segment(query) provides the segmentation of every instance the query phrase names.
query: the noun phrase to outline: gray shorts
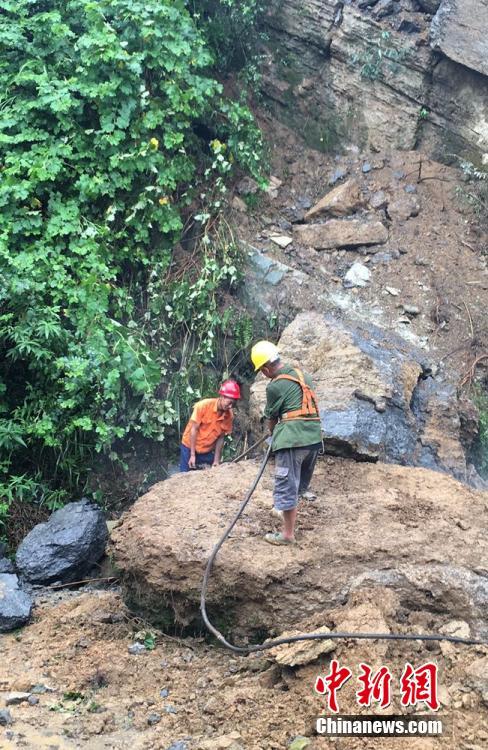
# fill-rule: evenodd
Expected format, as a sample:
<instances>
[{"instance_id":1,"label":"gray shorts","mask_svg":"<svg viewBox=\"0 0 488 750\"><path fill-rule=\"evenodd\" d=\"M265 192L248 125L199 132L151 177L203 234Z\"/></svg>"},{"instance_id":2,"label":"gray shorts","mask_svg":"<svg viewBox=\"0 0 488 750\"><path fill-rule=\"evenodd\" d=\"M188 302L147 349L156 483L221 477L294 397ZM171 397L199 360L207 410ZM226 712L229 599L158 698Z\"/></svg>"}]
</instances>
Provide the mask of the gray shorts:
<instances>
[{"instance_id":1,"label":"gray shorts","mask_svg":"<svg viewBox=\"0 0 488 750\"><path fill-rule=\"evenodd\" d=\"M297 506L299 495L307 490L312 477L319 450L317 445L306 447L281 449L274 453L275 459L275 480L273 496L275 508L279 510L291 510Z\"/></svg>"}]
</instances>

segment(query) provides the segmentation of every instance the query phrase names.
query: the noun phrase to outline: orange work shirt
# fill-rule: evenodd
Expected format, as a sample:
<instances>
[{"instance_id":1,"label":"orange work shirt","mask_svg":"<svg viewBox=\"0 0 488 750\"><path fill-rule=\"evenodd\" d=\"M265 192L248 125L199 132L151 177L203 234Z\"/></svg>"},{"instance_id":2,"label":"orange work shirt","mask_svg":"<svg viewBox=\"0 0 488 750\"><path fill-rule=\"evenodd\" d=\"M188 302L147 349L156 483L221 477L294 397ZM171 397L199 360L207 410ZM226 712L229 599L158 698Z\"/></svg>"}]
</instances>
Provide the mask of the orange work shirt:
<instances>
[{"instance_id":1,"label":"orange work shirt","mask_svg":"<svg viewBox=\"0 0 488 750\"><path fill-rule=\"evenodd\" d=\"M217 408L218 398L208 398L200 401L195 404L192 414L182 436L182 442L186 447L190 448L190 435L192 424L197 424L199 428L197 435L196 448L196 453L206 453L213 450L216 442L220 436L231 434L233 425L233 414L232 410L223 412L219 412Z\"/></svg>"}]
</instances>

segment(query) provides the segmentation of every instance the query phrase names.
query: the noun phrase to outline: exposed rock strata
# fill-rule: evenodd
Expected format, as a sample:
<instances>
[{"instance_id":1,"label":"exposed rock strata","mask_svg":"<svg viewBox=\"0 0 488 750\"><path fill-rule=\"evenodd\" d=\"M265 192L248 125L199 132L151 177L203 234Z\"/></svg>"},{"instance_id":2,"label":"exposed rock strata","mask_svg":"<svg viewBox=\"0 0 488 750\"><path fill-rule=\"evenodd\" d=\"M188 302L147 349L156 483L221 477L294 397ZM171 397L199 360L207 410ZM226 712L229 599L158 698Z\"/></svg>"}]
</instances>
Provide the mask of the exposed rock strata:
<instances>
[{"instance_id":1,"label":"exposed rock strata","mask_svg":"<svg viewBox=\"0 0 488 750\"><path fill-rule=\"evenodd\" d=\"M270 37L268 65L264 67L264 89L282 118L303 133L308 142L318 148L330 149L342 141L349 140L378 149L392 147L410 149L420 143L424 148L444 158L453 153L488 153L488 124L486 114L488 95L488 45L486 32L488 12L487 0L456 3L452 0L443 0L432 24L431 47L429 43L430 17L402 3L395 6L399 12L380 20L370 8L338 3L334 0L273 0L265 22Z\"/></svg>"}]
</instances>

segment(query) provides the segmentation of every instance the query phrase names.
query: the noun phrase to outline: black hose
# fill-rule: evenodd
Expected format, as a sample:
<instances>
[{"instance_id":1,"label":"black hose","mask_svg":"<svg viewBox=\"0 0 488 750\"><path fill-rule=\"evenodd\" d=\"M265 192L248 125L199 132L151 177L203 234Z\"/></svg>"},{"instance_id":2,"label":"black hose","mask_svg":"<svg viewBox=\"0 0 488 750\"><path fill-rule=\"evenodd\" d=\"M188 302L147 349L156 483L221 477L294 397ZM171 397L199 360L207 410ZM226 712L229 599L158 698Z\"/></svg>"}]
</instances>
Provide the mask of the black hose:
<instances>
[{"instance_id":1,"label":"black hose","mask_svg":"<svg viewBox=\"0 0 488 750\"><path fill-rule=\"evenodd\" d=\"M436 634L425 634L365 633L336 632L304 634L271 640L262 644L242 646L237 646L228 642L220 631L209 620L206 608L206 596L210 574L215 560L220 549L239 519L250 500L261 478L271 453L271 444L263 459L256 477L239 508L237 513L224 533L214 547L207 563L202 583L200 603L200 608L203 620L208 630L227 648L236 653L245 654L267 650L280 645L301 641L343 639L370 640L425 641L441 641L466 645L488 645L488 641Z\"/></svg>"}]
</instances>

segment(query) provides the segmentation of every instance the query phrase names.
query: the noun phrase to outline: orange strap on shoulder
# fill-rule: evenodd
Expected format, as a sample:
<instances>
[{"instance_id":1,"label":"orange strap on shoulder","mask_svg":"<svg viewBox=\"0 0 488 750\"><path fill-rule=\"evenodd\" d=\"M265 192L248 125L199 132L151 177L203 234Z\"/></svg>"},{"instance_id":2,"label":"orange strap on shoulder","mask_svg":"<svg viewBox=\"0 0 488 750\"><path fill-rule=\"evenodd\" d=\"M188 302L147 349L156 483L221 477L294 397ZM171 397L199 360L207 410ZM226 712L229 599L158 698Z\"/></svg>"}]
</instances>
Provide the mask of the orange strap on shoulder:
<instances>
[{"instance_id":1,"label":"orange strap on shoulder","mask_svg":"<svg viewBox=\"0 0 488 750\"><path fill-rule=\"evenodd\" d=\"M302 408L284 413L281 417L282 420L286 420L301 419L313 421L320 421L319 409L315 394L311 387L305 381L302 371L294 367L298 377L294 377L286 374L279 374L272 380L288 380L297 383L302 388Z\"/></svg>"}]
</instances>

